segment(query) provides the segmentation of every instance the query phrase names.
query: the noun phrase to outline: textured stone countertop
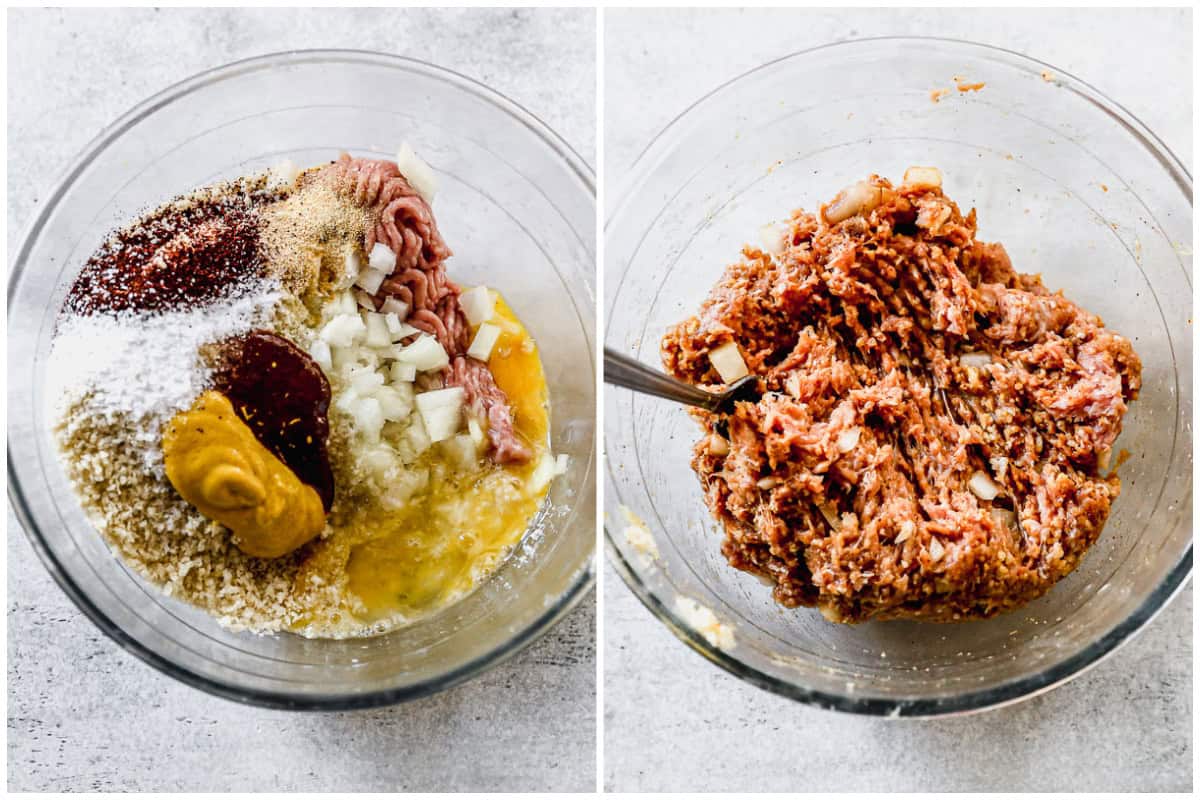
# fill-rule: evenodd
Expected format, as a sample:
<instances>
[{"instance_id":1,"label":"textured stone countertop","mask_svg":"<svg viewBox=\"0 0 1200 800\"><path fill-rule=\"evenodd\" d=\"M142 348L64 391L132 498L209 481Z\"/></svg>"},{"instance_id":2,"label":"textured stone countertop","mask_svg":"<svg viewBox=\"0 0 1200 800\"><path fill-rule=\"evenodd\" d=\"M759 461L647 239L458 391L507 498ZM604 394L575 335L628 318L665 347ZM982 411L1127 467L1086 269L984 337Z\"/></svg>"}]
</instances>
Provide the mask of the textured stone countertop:
<instances>
[{"instance_id":1,"label":"textured stone countertop","mask_svg":"<svg viewBox=\"0 0 1200 800\"><path fill-rule=\"evenodd\" d=\"M62 595L8 511L8 788L12 790L280 790L336 791L437 790L588 790L595 786L595 603L591 595L552 632L517 657L462 687L399 707L351 713L287 713L249 708L202 694L158 673L108 640ZM439 63L490 85L535 112L593 164L595 148L594 101L595 12L591 11L218 10L146 11L21 10L9 12L9 256L18 246L17 236L70 158L103 127L137 102L190 74L240 58L287 49L315 47L369 49L408 55Z\"/></svg>"},{"instance_id":2,"label":"textured stone countertop","mask_svg":"<svg viewBox=\"0 0 1200 800\"><path fill-rule=\"evenodd\" d=\"M605 785L608 790L743 791L769 790L948 791L1190 790L1192 781L1192 594L1190 585L1138 636L1111 657L1069 684L1016 706L969 717L934 721L889 721L814 710L744 684L687 649L633 597L610 566L605 569ZM1045 13L1014 9L996 12L861 9L832 11L742 11L606 12L605 179L611 188L657 131L707 91L755 66L794 51L844 39L897 34L950 36L994 44L1038 57L1087 80L1139 116L1188 165L1192 159L1191 11Z\"/></svg>"}]
</instances>

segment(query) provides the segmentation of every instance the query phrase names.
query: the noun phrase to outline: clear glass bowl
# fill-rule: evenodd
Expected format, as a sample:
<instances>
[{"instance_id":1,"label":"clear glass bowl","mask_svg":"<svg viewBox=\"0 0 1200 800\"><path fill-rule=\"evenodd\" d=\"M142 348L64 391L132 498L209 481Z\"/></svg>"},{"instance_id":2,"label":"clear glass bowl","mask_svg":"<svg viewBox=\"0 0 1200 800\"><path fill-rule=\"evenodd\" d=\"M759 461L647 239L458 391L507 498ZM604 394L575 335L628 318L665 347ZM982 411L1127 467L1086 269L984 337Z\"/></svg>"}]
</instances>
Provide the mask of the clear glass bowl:
<instances>
[{"instance_id":1,"label":"clear glass bowl","mask_svg":"<svg viewBox=\"0 0 1200 800\"><path fill-rule=\"evenodd\" d=\"M11 503L40 556L62 588L101 629L148 663L191 685L239 701L286 708L348 708L392 703L437 691L467 679L533 641L569 611L593 585L595 538L594 180L584 161L538 119L506 98L463 76L410 59L361 52L305 51L249 59L200 74L146 101L113 124L88 146L43 203L19 250L9 289L9 482ZM200 609L167 598L126 569L86 520L56 458L44 408L44 370L55 314L74 275L107 232L177 194L208 183L261 170L286 157L303 166L333 159L343 149L356 155L390 157L405 139L436 169L441 181L436 210L442 231L455 252L450 274L463 284L486 283L501 290L536 338L545 365L551 402L553 451L570 455L569 473L554 483L547 502L515 553L491 579L461 602L406 628L375 638L339 641L229 633Z\"/></svg>"},{"instance_id":2,"label":"clear glass bowl","mask_svg":"<svg viewBox=\"0 0 1200 800\"><path fill-rule=\"evenodd\" d=\"M1160 141L1118 104L1056 68L1007 51L957 41L891 38L839 44L795 54L745 74L701 99L663 131L638 160L607 223L606 344L659 368L658 343L666 327L694 312L726 264L737 260L742 243L755 241L759 225L830 199L843 186L875 172L897 181L909 165L939 166L948 196L979 213L981 239L1002 241L1019 270L1036 273L1132 339L1144 363L1144 389L1128 414L1119 444L1133 455L1119 470L1125 486L1101 539L1074 572L1037 603L988 621L948 625L890 622L839 627L812 610L779 608L756 578L728 567L718 549L722 534L702 503L699 484L688 465L697 427L680 407L613 388L605 396L606 511L609 558L638 597L683 640L715 663L755 685L822 707L888 716L939 715L999 705L1043 691L1093 664L1144 625L1182 586L1191 569L1192 396L1191 176ZM734 645L713 645L677 611L678 596L695 599L733 630ZM661 555L650 564L624 540L622 504L647 523ZM955 91L955 76L987 85L977 93ZM934 103L930 91L948 87L951 93Z\"/></svg>"}]
</instances>

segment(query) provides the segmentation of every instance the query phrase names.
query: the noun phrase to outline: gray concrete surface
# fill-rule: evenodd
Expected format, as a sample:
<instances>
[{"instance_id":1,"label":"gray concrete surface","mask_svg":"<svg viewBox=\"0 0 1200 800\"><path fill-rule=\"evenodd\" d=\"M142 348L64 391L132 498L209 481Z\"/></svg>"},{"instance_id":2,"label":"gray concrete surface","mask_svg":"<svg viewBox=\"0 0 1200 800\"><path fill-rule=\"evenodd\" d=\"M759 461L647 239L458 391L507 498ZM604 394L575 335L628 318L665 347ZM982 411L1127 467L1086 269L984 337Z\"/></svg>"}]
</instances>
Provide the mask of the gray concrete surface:
<instances>
[{"instance_id":1,"label":"gray concrete surface","mask_svg":"<svg viewBox=\"0 0 1200 800\"><path fill-rule=\"evenodd\" d=\"M1099 666L1064 687L1018 706L960 719L898 722L855 717L807 708L743 684L687 649L642 607L611 568L605 568L605 788L613 791L744 791L768 790L953 791L1189 790L1192 785L1192 595L1190 586L1139 636ZM1126 106L1190 164L1192 156L1191 11L1130 12L1117 10L1065 12L859 9L832 11L736 11L606 12L605 177L610 188L658 130L708 90L756 65L797 50L847 38L899 34L948 35L998 45L1036 56L1084 78Z\"/></svg>"},{"instance_id":2,"label":"gray concrete surface","mask_svg":"<svg viewBox=\"0 0 1200 800\"><path fill-rule=\"evenodd\" d=\"M13 790L297 790L356 791L369 790L589 790L595 786L595 605L592 597L542 640L510 662L457 689L403 706L359 713L295 714L251 709L206 696L159 674L103 637L60 592L36 558L10 511L8 515L8 789ZM444 65L491 85L539 115L590 162L594 162L594 11L146 10L134 11L25 10L9 12L8 222L10 259L18 244L17 235L68 160L106 124L148 95L199 70L256 54L302 47L351 47L411 55Z\"/></svg>"}]
</instances>

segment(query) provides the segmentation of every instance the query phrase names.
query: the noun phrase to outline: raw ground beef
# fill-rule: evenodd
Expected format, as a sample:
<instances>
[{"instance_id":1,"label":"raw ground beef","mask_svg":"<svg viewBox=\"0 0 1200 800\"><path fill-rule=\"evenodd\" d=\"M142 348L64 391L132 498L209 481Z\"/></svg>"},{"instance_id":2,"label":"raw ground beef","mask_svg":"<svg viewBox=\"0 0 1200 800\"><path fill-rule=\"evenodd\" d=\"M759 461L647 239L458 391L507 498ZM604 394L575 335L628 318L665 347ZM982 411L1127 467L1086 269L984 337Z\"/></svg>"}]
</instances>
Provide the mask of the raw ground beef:
<instances>
[{"instance_id":1,"label":"raw ground beef","mask_svg":"<svg viewBox=\"0 0 1200 800\"><path fill-rule=\"evenodd\" d=\"M731 340L758 381L761 401L739 403L732 415L693 412L705 431L692 458L710 509L726 530L722 551L732 566L770 578L779 604L817 607L834 622L905 617L941 621L987 617L1026 604L1073 570L1100 533L1121 484L1107 463L1126 408L1140 388L1141 365L1128 340L1104 328L1100 319L1043 286L1039 276L1015 272L1002 245L977 241L975 210L965 216L942 192L937 171L925 170L898 186L876 176L849 188L816 215L797 210L778 253L746 246L741 262L728 267L697 315L673 327L662 340L663 363L677 378L712 389L723 385L707 354Z\"/></svg>"}]
</instances>

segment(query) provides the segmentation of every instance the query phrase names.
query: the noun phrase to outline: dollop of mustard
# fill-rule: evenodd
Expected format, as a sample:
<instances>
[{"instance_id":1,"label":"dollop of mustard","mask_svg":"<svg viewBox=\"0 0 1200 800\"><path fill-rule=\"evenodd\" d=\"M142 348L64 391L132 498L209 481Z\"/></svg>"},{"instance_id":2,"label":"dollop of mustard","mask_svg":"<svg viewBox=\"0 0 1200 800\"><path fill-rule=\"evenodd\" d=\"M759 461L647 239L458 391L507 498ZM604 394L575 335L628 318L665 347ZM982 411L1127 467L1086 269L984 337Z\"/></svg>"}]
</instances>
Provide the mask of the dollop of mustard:
<instances>
[{"instance_id":1,"label":"dollop of mustard","mask_svg":"<svg viewBox=\"0 0 1200 800\"><path fill-rule=\"evenodd\" d=\"M235 544L247 555L272 559L290 553L319 534L325 525L324 507L316 490L300 481L292 470L258 441L249 427L237 415L229 398L217 391L205 391L188 410L177 414L167 427L162 443L167 477L180 495L207 517L228 527L233 532Z\"/></svg>"}]
</instances>

